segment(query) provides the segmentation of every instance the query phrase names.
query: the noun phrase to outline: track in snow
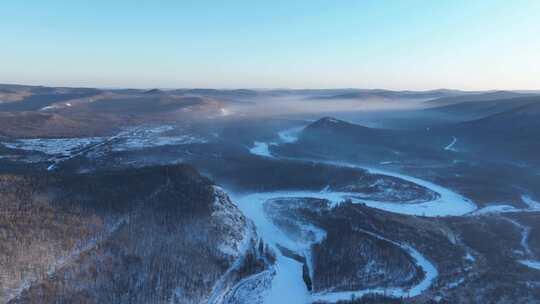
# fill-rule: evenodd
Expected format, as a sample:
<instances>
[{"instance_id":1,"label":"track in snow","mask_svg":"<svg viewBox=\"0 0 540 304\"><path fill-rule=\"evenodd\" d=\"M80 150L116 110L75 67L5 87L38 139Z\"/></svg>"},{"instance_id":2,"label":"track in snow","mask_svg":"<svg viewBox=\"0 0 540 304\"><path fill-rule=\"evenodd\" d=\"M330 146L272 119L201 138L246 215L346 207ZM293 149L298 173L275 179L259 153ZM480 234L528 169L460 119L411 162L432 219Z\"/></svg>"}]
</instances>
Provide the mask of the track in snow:
<instances>
[{"instance_id":1,"label":"track in snow","mask_svg":"<svg viewBox=\"0 0 540 304\"><path fill-rule=\"evenodd\" d=\"M454 136L452 136L452 140L450 144L448 144L445 148L444 146L444 150L449 151L456 151L453 148L453 147L457 142L457 138Z\"/></svg>"}]
</instances>

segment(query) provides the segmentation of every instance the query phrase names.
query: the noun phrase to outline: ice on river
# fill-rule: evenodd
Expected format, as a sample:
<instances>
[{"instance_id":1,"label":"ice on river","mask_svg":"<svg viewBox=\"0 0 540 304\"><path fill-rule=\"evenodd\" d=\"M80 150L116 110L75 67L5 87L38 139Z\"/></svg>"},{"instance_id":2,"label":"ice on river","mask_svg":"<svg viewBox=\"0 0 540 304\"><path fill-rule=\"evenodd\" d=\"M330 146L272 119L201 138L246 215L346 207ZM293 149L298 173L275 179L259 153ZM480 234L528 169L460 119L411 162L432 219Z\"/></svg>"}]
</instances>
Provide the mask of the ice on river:
<instances>
[{"instance_id":1,"label":"ice on river","mask_svg":"<svg viewBox=\"0 0 540 304\"><path fill-rule=\"evenodd\" d=\"M524 265L528 267L533 269L540 270L540 261L530 260L520 260L519 262Z\"/></svg>"},{"instance_id":2,"label":"ice on river","mask_svg":"<svg viewBox=\"0 0 540 304\"><path fill-rule=\"evenodd\" d=\"M269 149L269 144L264 142L256 142L258 141L254 142L254 146L249 150L251 154L257 155L260 156L272 158L273 157Z\"/></svg>"},{"instance_id":3,"label":"ice on river","mask_svg":"<svg viewBox=\"0 0 540 304\"><path fill-rule=\"evenodd\" d=\"M307 252L311 244L307 242L295 241L273 223L264 212L264 202L271 199L284 198L321 198L336 203L342 200L344 193L330 192L325 191L319 192L300 191L292 192L270 192L249 194L235 199L234 200L242 212L256 224L258 234L273 248L277 255L276 275L273 280L271 289L265 299L265 303L309 303L316 300L321 300L335 302L341 300L348 300L353 296L360 296L371 293L378 293L396 297L415 296L429 288L438 275L437 269L415 249L408 245L398 243L373 233L369 233L376 237L392 243L402 248L414 259L416 264L422 268L425 273L424 279L410 289L394 288L378 288L355 291L309 294L302 277L302 264L290 258L283 256L277 246L278 244L298 253ZM318 237L317 241L321 241Z\"/></svg>"}]
</instances>

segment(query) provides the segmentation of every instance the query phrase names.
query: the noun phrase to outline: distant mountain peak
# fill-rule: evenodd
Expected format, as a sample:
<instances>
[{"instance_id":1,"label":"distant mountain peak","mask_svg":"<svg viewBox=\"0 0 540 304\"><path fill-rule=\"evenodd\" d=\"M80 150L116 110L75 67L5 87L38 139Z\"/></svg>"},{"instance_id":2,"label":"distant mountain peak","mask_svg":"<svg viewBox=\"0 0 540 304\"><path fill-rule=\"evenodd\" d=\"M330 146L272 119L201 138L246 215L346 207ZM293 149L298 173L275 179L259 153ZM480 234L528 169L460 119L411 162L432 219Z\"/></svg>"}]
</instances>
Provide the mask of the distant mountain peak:
<instances>
[{"instance_id":1,"label":"distant mountain peak","mask_svg":"<svg viewBox=\"0 0 540 304\"><path fill-rule=\"evenodd\" d=\"M320 119L316 122L327 123L338 123L343 122L345 121L341 121L333 117L324 117Z\"/></svg>"},{"instance_id":2,"label":"distant mountain peak","mask_svg":"<svg viewBox=\"0 0 540 304\"><path fill-rule=\"evenodd\" d=\"M326 130L334 129L338 129L361 128L368 128L360 125L356 125L333 117L328 116L326 117L320 118L320 119L314 122L307 127L309 129L328 129Z\"/></svg>"},{"instance_id":3,"label":"distant mountain peak","mask_svg":"<svg viewBox=\"0 0 540 304\"><path fill-rule=\"evenodd\" d=\"M323 117L319 119L311 124L310 123L310 127L324 127L335 126L345 124L349 124L346 122L333 117L327 116L328 117Z\"/></svg>"},{"instance_id":4,"label":"distant mountain peak","mask_svg":"<svg viewBox=\"0 0 540 304\"><path fill-rule=\"evenodd\" d=\"M163 92L162 90L155 88L144 92L144 94L162 94Z\"/></svg>"}]
</instances>

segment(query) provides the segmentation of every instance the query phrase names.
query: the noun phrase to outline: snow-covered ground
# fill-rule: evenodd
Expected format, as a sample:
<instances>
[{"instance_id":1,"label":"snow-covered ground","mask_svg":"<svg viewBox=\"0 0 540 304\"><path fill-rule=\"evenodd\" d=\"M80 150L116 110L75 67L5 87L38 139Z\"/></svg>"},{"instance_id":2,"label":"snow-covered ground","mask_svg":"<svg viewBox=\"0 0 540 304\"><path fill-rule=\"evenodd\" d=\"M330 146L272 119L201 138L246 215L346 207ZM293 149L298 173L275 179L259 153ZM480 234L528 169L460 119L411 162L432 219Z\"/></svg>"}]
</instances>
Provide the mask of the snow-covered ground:
<instances>
[{"instance_id":1,"label":"snow-covered ground","mask_svg":"<svg viewBox=\"0 0 540 304\"><path fill-rule=\"evenodd\" d=\"M243 213L255 223L259 235L273 248L277 255L276 272L272 282L272 286L265 299L264 303L309 303L316 300L322 300L334 302L340 300L348 300L353 296L361 296L365 294L374 293L384 294L397 297L415 296L420 294L431 286L438 274L437 270L434 265L430 262L411 246L390 240L371 232L366 232L373 236L391 243L400 247L410 255L416 263L425 273L424 279L416 285L409 289L397 288L378 288L353 291L310 294L302 278L302 264L283 255L278 248L278 244L295 252L304 254L310 264L310 255L305 253L310 252L310 246L315 242L320 242L324 236L319 228L306 226L305 228L313 230L314 234L321 236L312 241L300 240L289 236L275 225L264 212L264 203L270 199L293 198L318 198L327 199L333 202L339 202L344 194L331 192L267 192L265 193L256 193L239 197L234 199Z\"/></svg>"},{"instance_id":2,"label":"snow-covered ground","mask_svg":"<svg viewBox=\"0 0 540 304\"><path fill-rule=\"evenodd\" d=\"M322 197L334 202L341 201L345 198L350 198L353 202L364 203L369 206L391 212L403 214L425 216L431 217L440 216L457 216L467 214L477 209L476 204L469 199L449 189L425 180L403 174L349 164L336 162L321 162L326 164L363 169L373 174L377 174L394 177L422 186L438 194L438 197L430 201L418 203L409 203L405 204L397 202L388 202L354 198L357 193L339 193L335 192L325 193L328 197Z\"/></svg>"},{"instance_id":3,"label":"snow-covered ground","mask_svg":"<svg viewBox=\"0 0 540 304\"><path fill-rule=\"evenodd\" d=\"M313 300L335 302L349 300L352 298L359 298L368 294L379 294L394 297L413 297L419 295L430 287L438 275L438 271L434 265L416 250L411 246L403 244L399 244L390 240L377 236L380 238L397 245L406 251L414 260L417 265L424 271L425 275L424 279L416 285L409 289L392 287L368 289L353 291L336 292L328 293L315 294L312 296Z\"/></svg>"},{"instance_id":4,"label":"snow-covered ground","mask_svg":"<svg viewBox=\"0 0 540 304\"><path fill-rule=\"evenodd\" d=\"M263 304L266 297L271 286L273 277L275 274L275 269L270 269L250 276L243 279L231 288L230 292L224 297L222 303L225 304L241 304L245 303L256 304Z\"/></svg>"},{"instance_id":5,"label":"snow-covered ground","mask_svg":"<svg viewBox=\"0 0 540 304\"><path fill-rule=\"evenodd\" d=\"M457 142L457 138L454 136L452 136L452 140L451 143L444 147L444 150L449 151L456 151L453 148L454 146Z\"/></svg>"},{"instance_id":6,"label":"snow-covered ground","mask_svg":"<svg viewBox=\"0 0 540 304\"><path fill-rule=\"evenodd\" d=\"M179 135L177 136L159 136L147 138L144 137L140 138L136 138L130 137L125 139L125 141L113 145L113 151L139 150L147 148L163 146L172 145L182 145L200 143L204 143L207 141L201 138L188 135Z\"/></svg>"},{"instance_id":7,"label":"snow-covered ground","mask_svg":"<svg viewBox=\"0 0 540 304\"><path fill-rule=\"evenodd\" d=\"M476 258L469 252L467 252L465 256L465 259L472 262L476 261Z\"/></svg>"},{"instance_id":8,"label":"snow-covered ground","mask_svg":"<svg viewBox=\"0 0 540 304\"><path fill-rule=\"evenodd\" d=\"M252 154L264 157L268 157L273 158L273 157L269 150L269 144L264 142L259 142L255 141L253 147L249 149L249 152Z\"/></svg>"},{"instance_id":9,"label":"snow-covered ground","mask_svg":"<svg viewBox=\"0 0 540 304\"><path fill-rule=\"evenodd\" d=\"M516 212L520 210L512 206L504 204L500 204L498 205L492 205L481 208L471 213L471 215L481 215L492 214L503 213Z\"/></svg>"},{"instance_id":10,"label":"snow-covered ground","mask_svg":"<svg viewBox=\"0 0 540 304\"><path fill-rule=\"evenodd\" d=\"M279 142L272 142L266 143L268 142L254 141L253 146L249 149L250 153L256 155L264 157L269 157L273 158L274 157L271 153L269 149L270 145L276 145L286 143L293 143L297 141L299 133L305 128L303 126L284 130L285 131L278 132Z\"/></svg>"},{"instance_id":11,"label":"snow-covered ground","mask_svg":"<svg viewBox=\"0 0 540 304\"><path fill-rule=\"evenodd\" d=\"M455 281L448 283L447 286L450 290L451 289L455 288L459 286L463 283L465 282L465 278L462 277L460 278Z\"/></svg>"},{"instance_id":12,"label":"snow-covered ground","mask_svg":"<svg viewBox=\"0 0 540 304\"><path fill-rule=\"evenodd\" d=\"M530 208L527 209L532 210L540 210L540 202L537 201L528 195L522 195L521 198L524 203Z\"/></svg>"},{"instance_id":13,"label":"snow-covered ground","mask_svg":"<svg viewBox=\"0 0 540 304\"><path fill-rule=\"evenodd\" d=\"M449 189L425 180L410 176L378 169L353 166L354 167L366 169L371 173L395 177L407 181L411 182L426 188L438 194L438 198L430 201L416 204L407 204L391 203L372 201L365 201L365 203L371 207L382 209L392 212L411 215L434 216L455 216L467 214L477 209L476 204L469 199Z\"/></svg>"},{"instance_id":14,"label":"snow-covered ground","mask_svg":"<svg viewBox=\"0 0 540 304\"><path fill-rule=\"evenodd\" d=\"M520 231L521 235L520 245L522 246L523 250L523 254L526 256L531 256L532 252L529 247L528 242L529 237L531 228L523 225L517 221L509 218L504 218L507 220L517 227Z\"/></svg>"},{"instance_id":15,"label":"snow-covered ground","mask_svg":"<svg viewBox=\"0 0 540 304\"><path fill-rule=\"evenodd\" d=\"M536 201L531 197L527 195L522 195L521 198L522 202L528 206L527 208L517 208L513 206L506 204L495 204L484 207L477 210L471 213L471 215L475 215L498 214L506 213L527 212L540 212L540 202Z\"/></svg>"},{"instance_id":16,"label":"snow-covered ground","mask_svg":"<svg viewBox=\"0 0 540 304\"><path fill-rule=\"evenodd\" d=\"M534 254L530 248L528 244L529 236L530 236L531 228L524 225L513 219L502 217L507 220L516 226L520 230L521 236L520 244L523 249L524 250L520 253L526 258L518 260L518 262L528 267L538 270L540 270L540 260L534 259L536 258Z\"/></svg>"},{"instance_id":17,"label":"snow-covered ground","mask_svg":"<svg viewBox=\"0 0 540 304\"><path fill-rule=\"evenodd\" d=\"M230 256L235 259L230 266L214 285L207 303L214 304L223 303L225 297L230 293L228 283L230 283L232 274L242 266L247 252L255 240L256 234L253 225L250 221L246 221L244 217L230 200L224 190L216 186L214 188L214 201L212 217L222 222L232 230L229 234L233 237L228 238L219 246L219 250L226 255Z\"/></svg>"},{"instance_id":18,"label":"snow-covered ground","mask_svg":"<svg viewBox=\"0 0 540 304\"><path fill-rule=\"evenodd\" d=\"M171 145L181 145L207 142L206 139L197 136L176 134L172 135L163 135L163 134L174 130L173 126L164 125L166 126L161 126L137 129L131 132L126 136L122 136L114 142L112 149L114 151L118 151L137 150L155 147Z\"/></svg>"},{"instance_id":19,"label":"snow-covered ground","mask_svg":"<svg viewBox=\"0 0 540 304\"><path fill-rule=\"evenodd\" d=\"M161 135L175 129L171 126L158 126L156 127L151 127L129 128L111 137L66 138L48 139L49 138L21 139L9 142L2 142L3 145L12 149L18 149L28 151L35 151L44 153L48 155L65 156L70 156L73 152L95 144L101 143L108 140L115 139L112 145L113 151L120 151L141 149L160 146L171 145L177 145L207 142L203 138L191 135Z\"/></svg>"},{"instance_id":20,"label":"snow-covered ground","mask_svg":"<svg viewBox=\"0 0 540 304\"><path fill-rule=\"evenodd\" d=\"M425 216L457 216L471 213L477 209L477 205L469 199L449 189L422 179L402 174L374 168L370 168L342 162L322 161L318 162L326 164L366 170L373 174L378 174L395 177L424 187L438 194L438 198L427 202L411 203L404 204L400 203L384 202L375 200L355 199L353 194L349 193L333 193L329 195L333 198L321 197L328 199L333 202L341 201L345 198L351 198L353 202L364 203L369 206L391 212L403 214ZM269 152L269 143L259 142L255 142L255 146L250 149L250 153L266 157L277 158ZM281 138L285 137L289 140L295 141L302 128L297 128L293 131L287 130L280 133ZM321 193L312 192L315 197L320 197ZM283 133L288 134L284 136ZM290 134L296 134L295 136Z\"/></svg>"},{"instance_id":21,"label":"snow-covered ground","mask_svg":"<svg viewBox=\"0 0 540 304\"><path fill-rule=\"evenodd\" d=\"M394 164L398 164L401 162L397 161L383 161L378 164L383 165L387 165Z\"/></svg>"},{"instance_id":22,"label":"snow-covered ground","mask_svg":"<svg viewBox=\"0 0 540 304\"><path fill-rule=\"evenodd\" d=\"M301 127L297 127L285 130L278 133L278 135L281 141L281 143L293 143L297 141L300 133L300 132L306 127L302 126Z\"/></svg>"},{"instance_id":23,"label":"snow-covered ground","mask_svg":"<svg viewBox=\"0 0 540 304\"><path fill-rule=\"evenodd\" d=\"M49 139L43 139L39 138L33 139L19 139L12 142L2 142L3 145L11 149L18 149L28 151L35 151L44 153L48 155L52 155L69 156L74 151L90 145L98 143L105 139L101 137L91 137L89 138L71 138Z\"/></svg>"},{"instance_id":24,"label":"snow-covered ground","mask_svg":"<svg viewBox=\"0 0 540 304\"><path fill-rule=\"evenodd\" d=\"M467 214L471 210L467 208L459 208L453 209L450 205L451 201L446 201L445 198L441 199L441 198L435 200L422 203L410 203L404 204L397 202L388 202L362 199L357 199L358 193L350 192L316 191L278 191L274 192L258 193L259 196L268 199L279 197L282 198L312 198L325 199L335 205L349 199L354 203L363 203L371 207L391 212L403 214L427 216L446 216Z\"/></svg>"},{"instance_id":25,"label":"snow-covered ground","mask_svg":"<svg viewBox=\"0 0 540 304\"><path fill-rule=\"evenodd\" d=\"M57 271L66 265L74 261L86 252L90 251L96 248L101 244L108 239L121 227L125 224L129 223L130 218L126 216L127 217L122 217L108 224L107 228L100 234L88 240L84 243L77 244L76 248L68 254L59 258L50 265L46 275L48 277L54 276ZM12 294L8 294L7 297L8 302L19 297L27 290L42 278L38 276L31 279L27 279L23 280L20 286Z\"/></svg>"},{"instance_id":26,"label":"snow-covered ground","mask_svg":"<svg viewBox=\"0 0 540 304\"><path fill-rule=\"evenodd\" d=\"M266 200L275 197L270 194L259 193L249 195L240 197L233 199L244 215L245 215L255 223L259 235L276 253L276 273L272 281L272 285L265 299L264 303L268 303L272 304L279 303L309 303L309 293L302 278L302 264L290 258L283 256L277 246L278 244L291 250L298 252L302 252L310 244L304 244L294 241L290 238L281 230L273 224L271 220L265 214L263 205Z\"/></svg>"},{"instance_id":27,"label":"snow-covered ground","mask_svg":"<svg viewBox=\"0 0 540 304\"><path fill-rule=\"evenodd\" d=\"M49 139L45 138L27 139L22 139L6 142L0 142L8 148L45 153L52 164L48 168L48 170L53 170L62 162L69 159L91 151L95 152L107 144L111 147L112 151L122 151L139 150L154 147L173 145L182 145L200 143L206 143L207 139L193 135L177 134L173 126L165 125L159 126L147 126L128 128L112 136L108 137L70 138ZM164 135L169 131L171 135ZM29 156L25 158L31 158L34 156Z\"/></svg>"},{"instance_id":28,"label":"snow-covered ground","mask_svg":"<svg viewBox=\"0 0 540 304\"><path fill-rule=\"evenodd\" d=\"M533 269L540 270L540 261L532 260L520 260L519 262L524 265L529 267Z\"/></svg>"},{"instance_id":29,"label":"snow-covered ground","mask_svg":"<svg viewBox=\"0 0 540 304\"><path fill-rule=\"evenodd\" d=\"M393 297L412 297L417 296L429 288L438 276L438 272L435 266L414 248L409 245L393 241L370 231L362 230L361 231L381 240L391 243L401 248L409 254L413 258L415 262L424 272L425 276L419 283L408 289L400 288L384 288L368 289L353 291L337 292L316 294L312 296L316 300L321 300L335 302L342 300L349 300L354 297L358 298L367 294L381 294Z\"/></svg>"},{"instance_id":30,"label":"snow-covered ground","mask_svg":"<svg viewBox=\"0 0 540 304\"><path fill-rule=\"evenodd\" d=\"M353 297L360 297L365 294L374 293L397 297L417 296L429 288L437 277L438 272L435 266L414 248L409 245L396 242L370 232L374 236L397 245L409 254L415 262L425 273L424 279L410 289L386 287L353 291L314 294L310 295L302 279L302 265L296 261L282 255L277 248L277 244L299 253L305 253L309 251L310 243L295 241L278 228L272 222L265 214L263 206L265 201L278 198L312 198L325 199L335 204L350 198L353 202L364 203L371 207L385 210L391 212L411 215L434 216L457 216L471 213L477 209L476 204L467 198L449 189L425 180L403 174L385 171L374 168L367 168L350 164L320 161L321 163L367 170L369 173L395 177L419 185L438 194L432 201L414 203L388 202L373 200L357 199L358 193L324 191L284 191L255 193L240 197L235 200L243 213L255 223L260 236L274 248L277 253L277 267L271 290L266 298L264 303L307 303L311 301L320 300L334 302L341 300L349 300ZM256 155L277 158L268 149L269 145L278 143L255 142L250 152ZM296 141L302 127L295 130L286 130L278 134L282 143L291 143ZM454 136L452 142L444 149L449 151L458 140Z\"/></svg>"}]
</instances>

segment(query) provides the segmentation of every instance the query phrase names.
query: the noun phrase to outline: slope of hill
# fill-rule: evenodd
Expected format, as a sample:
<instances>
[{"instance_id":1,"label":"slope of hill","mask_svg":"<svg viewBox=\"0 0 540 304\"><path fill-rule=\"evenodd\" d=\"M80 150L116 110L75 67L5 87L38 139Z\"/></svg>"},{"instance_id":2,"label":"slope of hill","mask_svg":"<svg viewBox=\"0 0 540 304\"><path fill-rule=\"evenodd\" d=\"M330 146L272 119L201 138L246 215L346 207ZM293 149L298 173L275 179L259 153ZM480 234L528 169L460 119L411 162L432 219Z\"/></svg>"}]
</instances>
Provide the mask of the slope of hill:
<instances>
[{"instance_id":1,"label":"slope of hill","mask_svg":"<svg viewBox=\"0 0 540 304\"><path fill-rule=\"evenodd\" d=\"M21 138L24 137L72 137L84 134L91 136L104 133L110 124L104 119L100 119L99 115L88 116L84 119L71 118L58 114L37 112L5 113L0 113L0 136Z\"/></svg>"},{"instance_id":2,"label":"slope of hill","mask_svg":"<svg viewBox=\"0 0 540 304\"><path fill-rule=\"evenodd\" d=\"M425 130L395 130L371 128L332 118L327 117L316 121L305 127L299 135L298 141L291 144L287 144L271 148L290 156L308 151L311 155L328 158L332 155L334 159L361 159L365 160L384 159L392 159L398 156L404 157L406 152L428 159L433 159L433 154L429 152L436 147L443 144L446 140L438 137L429 137Z\"/></svg>"},{"instance_id":3,"label":"slope of hill","mask_svg":"<svg viewBox=\"0 0 540 304\"><path fill-rule=\"evenodd\" d=\"M265 269L267 264L256 248L256 235L251 225L222 191L190 167L179 165L77 175L65 174L0 175L0 244L3 253L0 257L0 297L2 302L15 303L138 303L205 302L209 297L224 294L243 277Z\"/></svg>"},{"instance_id":4,"label":"slope of hill","mask_svg":"<svg viewBox=\"0 0 540 304\"><path fill-rule=\"evenodd\" d=\"M300 139L313 135L319 135L322 133L330 133L336 136L343 136L354 137L358 138L364 136L374 136L383 133L376 129L365 127L357 124L353 124L345 121L336 119L331 117L324 117L310 124L302 130L301 134Z\"/></svg>"},{"instance_id":5,"label":"slope of hill","mask_svg":"<svg viewBox=\"0 0 540 304\"><path fill-rule=\"evenodd\" d=\"M469 94L469 92L454 90L441 89L437 90L421 91L396 91L377 89L372 90L353 90L349 92L334 94L327 94L314 97L316 99L328 100L339 99L363 99L374 98L397 99L429 99L449 97L459 96Z\"/></svg>"},{"instance_id":6,"label":"slope of hill","mask_svg":"<svg viewBox=\"0 0 540 304\"><path fill-rule=\"evenodd\" d=\"M429 109L426 111L433 112L434 115L441 114L448 116L453 117L457 120L469 120L478 119L510 110L533 104L540 104L540 95L534 95L536 96L517 97L475 101L474 100L468 101L462 101Z\"/></svg>"},{"instance_id":7,"label":"slope of hill","mask_svg":"<svg viewBox=\"0 0 540 304\"><path fill-rule=\"evenodd\" d=\"M52 88L8 85L4 89L10 93L0 93L0 99L4 98L8 101L0 102L0 136L17 138L105 136L117 132L119 128L144 123L161 122L181 122L192 121L202 118L223 116L224 108L222 101L214 98L174 94L169 91L153 90L148 91L134 90L107 90L68 88Z\"/></svg>"},{"instance_id":8,"label":"slope of hill","mask_svg":"<svg viewBox=\"0 0 540 304\"><path fill-rule=\"evenodd\" d=\"M538 94L526 92L504 91L493 91L489 92L473 92L469 94L458 96L450 96L438 98L427 102L431 107L435 105L440 106L467 102L490 101L506 99L510 99L524 97L530 97L538 95Z\"/></svg>"},{"instance_id":9,"label":"slope of hill","mask_svg":"<svg viewBox=\"0 0 540 304\"><path fill-rule=\"evenodd\" d=\"M109 114L134 115L140 115L157 113L162 112L171 112L186 107L203 104L206 101L202 98L196 97L175 97L159 96L159 94L149 94L157 96L119 98L103 99L83 105L88 111L100 113L101 112ZM76 109L80 111L84 109Z\"/></svg>"},{"instance_id":10,"label":"slope of hill","mask_svg":"<svg viewBox=\"0 0 540 304\"><path fill-rule=\"evenodd\" d=\"M500 134L509 133L519 137L521 136L526 137L534 134L538 135L540 131L540 97L536 98L528 98L525 100L515 100L515 103L512 108L481 119L469 122L463 124L465 128L470 128L474 131L488 130L492 132L496 132ZM526 138L533 141L540 140L539 136L538 137Z\"/></svg>"},{"instance_id":11,"label":"slope of hill","mask_svg":"<svg viewBox=\"0 0 540 304\"><path fill-rule=\"evenodd\" d=\"M12 112L33 111L37 111L58 102L68 101L73 99L77 99L85 97L89 97L97 95L101 93L101 91L96 89L69 89L61 90L59 89L51 93L43 93L33 94L17 101L0 104L0 112Z\"/></svg>"}]
</instances>

